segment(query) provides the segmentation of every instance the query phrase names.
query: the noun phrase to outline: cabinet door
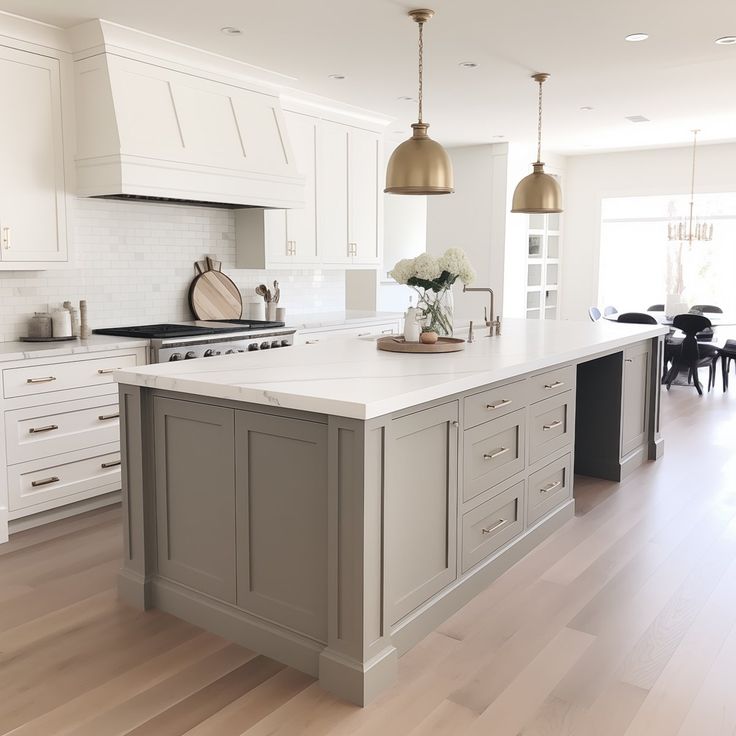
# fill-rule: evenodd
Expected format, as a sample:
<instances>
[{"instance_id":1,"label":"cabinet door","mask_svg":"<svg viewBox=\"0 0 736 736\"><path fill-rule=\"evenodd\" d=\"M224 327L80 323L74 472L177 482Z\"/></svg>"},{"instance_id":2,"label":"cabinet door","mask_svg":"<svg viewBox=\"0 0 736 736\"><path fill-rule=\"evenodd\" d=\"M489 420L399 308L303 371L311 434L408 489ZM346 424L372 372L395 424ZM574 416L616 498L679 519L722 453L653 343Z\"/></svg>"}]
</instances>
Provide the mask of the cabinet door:
<instances>
[{"instance_id":1,"label":"cabinet door","mask_svg":"<svg viewBox=\"0 0 736 736\"><path fill-rule=\"evenodd\" d=\"M60 89L60 69L59 60L0 46L0 98L3 104L0 119L0 158L2 169L0 180L0 262L43 262L65 261L67 257L62 123Z\"/></svg>"},{"instance_id":2,"label":"cabinet door","mask_svg":"<svg viewBox=\"0 0 736 736\"><path fill-rule=\"evenodd\" d=\"M348 163L349 127L326 121L321 121L318 128L317 145L317 230L318 246L322 262L328 264L348 264L351 259L348 250Z\"/></svg>"},{"instance_id":3,"label":"cabinet door","mask_svg":"<svg viewBox=\"0 0 736 736\"><path fill-rule=\"evenodd\" d=\"M286 210L286 251L292 264L314 263L317 259L316 207L316 119L305 115L286 111L284 115L299 174L305 177L305 207Z\"/></svg>"},{"instance_id":4,"label":"cabinet door","mask_svg":"<svg viewBox=\"0 0 736 736\"><path fill-rule=\"evenodd\" d=\"M154 401L155 483L156 496L158 561L159 571L162 576L227 602L235 603L235 535L234 410L187 401L156 397Z\"/></svg>"},{"instance_id":5,"label":"cabinet door","mask_svg":"<svg viewBox=\"0 0 736 736\"><path fill-rule=\"evenodd\" d=\"M621 456L625 456L645 442L647 432L650 367L650 351L648 342L644 342L628 347L624 350L623 377Z\"/></svg>"},{"instance_id":6,"label":"cabinet door","mask_svg":"<svg viewBox=\"0 0 736 736\"><path fill-rule=\"evenodd\" d=\"M349 251L352 264L370 264L379 262L378 220L378 163L380 159L380 137L373 132L352 128L349 135L348 178L349 202Z\"/></svg>"},{"instance_id":7,"label":"cabinet door","mask_svg":"<svg viewBox=\"0 0 736 736\"><path fill-rule=\"evenodd\" d=\"M237 605L250 612L320 640L327 641L327 429L325 424L236 410L236 449L238 556Z\"/></svg>"},{"instance_id":8,"label":"cabinet door","mask_svg":"<svg viewBox=\"0 0 736 736\"><path fill-rule=\"evenodd\" d=\"M457 556L456 543L458 452L458 402L451 402L397 419L391 423L387 445L386 511L385 515L389 613L391 624L395 623L457 578Z\"/></svg>"}]
</instances>

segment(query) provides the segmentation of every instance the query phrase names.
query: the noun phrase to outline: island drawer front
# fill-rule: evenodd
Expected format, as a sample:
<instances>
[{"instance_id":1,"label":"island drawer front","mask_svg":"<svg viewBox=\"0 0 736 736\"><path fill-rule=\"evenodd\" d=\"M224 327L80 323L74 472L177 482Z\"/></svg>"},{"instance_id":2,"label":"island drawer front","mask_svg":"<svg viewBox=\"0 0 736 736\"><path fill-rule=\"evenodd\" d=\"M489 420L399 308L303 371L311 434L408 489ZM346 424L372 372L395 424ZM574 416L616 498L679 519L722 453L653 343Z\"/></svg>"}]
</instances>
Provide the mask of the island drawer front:
<instances>
[{"instance_id":1,"label":"island drawer front","mask_svg":"<svg viewBox=\"0 0 736 736\"><path fill-rule=\"evenodd\" d=\"M523 407L526 403L526 394L527 386L526 381L522 380L501 387L493 388L464 398L464 427L468 429L510 413Z\"/></svg>"},{"instance_id":2,"label":"island drawer front","mask_svg":"<svg viewBox=\"0 0 736 736\"><path fill-rule=\"evenodd\" d=\"M49 462L38 461L11 466L8 470L9 504L10 511L29 509L50 502L64 499L75 500L94 495L101 486L114 486L120 489L120 453L117 449L100 452L106 448L97 448L97 452L90 450L87 457L79 457L80 453L71 453L64 459L57 457L53 458L56 464Z\"/></svg>"},{"instance_id":3,"label":"island drawer front","mask_svg":"<svg viewBox=\"0 0 736 736\"><path fill-rule=\"evenodd\" d=\"M89 359L4 369L3 374L4 397L10 398L41 394L112 383L114 369L136 366L138 357L134 354L118 355Z\"/></svg>"},{"instance_id":4,"label":"island drawer front","mask_svg":"<svg viewBox=\"0 0 736 736\"><path fill-rule=\"evenodd\" d=\"M528 399L529 403L534 403L573 389L576 381L576 367L572 365L568 366L563 366L547 372L528 378Z\"/></svg>"},{"instance_id":5,"label":"island drawer front","mask_svg":"<svg viewBox=\"0 0 736 736\"><path fill-rule=\"evenodd\" d=\"M464 514L462 520L462 569L463 573L507 543L523 531L524 525L523 516L524 482L523 480Z\"/></svg>"},{"instance_id":6,"label":"island drawer front","mask_svg":"<svg viewBox=\"0 0 736 736\"><path fill-rule=\"evenodd\" d=\"M572 496L571 454L567 454L529 476L527 499L527 524L531 524L544 516Z\"/></svg>"},{"instance_id":7,"label":"island drawer front","mask_svg":"<svg viewBox=\"0 0 736 736\"><path fill-rule=\"evenodd\" d=\"M13 464L119 441L119 413L117 396L113 395L7 411L5 415L7 462Z\"/></svg>"},{"instance_id":8,"label":"island drawer front","mask_svg":"<svg viewBox=\"0 0 736 736\"><path fill-rule=\"evenodd\" d=\"M530 407L530 414L529 465L533 464L552 453L565 447L572 443L574 430L574 392L569 391L565 393L537 403Z\"/></svg>"},{"instance_id":9,"label":"island drawer front","mask_svg":"<svg viewBox=\"0 0 736 736\"><path fill-rule=\"evenodd\" d=\"M467 501L525 468L525 439L526 427L525 410L521 409L495 420L482 424L463 433L464 460L463 465L463 500Z\"/></svg>"}]
</instances>

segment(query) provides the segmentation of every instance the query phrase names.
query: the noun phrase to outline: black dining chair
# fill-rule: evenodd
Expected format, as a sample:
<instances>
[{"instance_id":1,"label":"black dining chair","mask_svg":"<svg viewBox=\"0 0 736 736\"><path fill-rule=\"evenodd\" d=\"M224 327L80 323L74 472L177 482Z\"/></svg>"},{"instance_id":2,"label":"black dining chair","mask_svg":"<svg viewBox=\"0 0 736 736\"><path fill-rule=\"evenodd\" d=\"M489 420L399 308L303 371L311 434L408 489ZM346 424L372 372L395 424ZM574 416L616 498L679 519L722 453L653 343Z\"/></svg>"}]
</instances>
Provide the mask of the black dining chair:
<instances>
[{"instance_id":1,"label":"black dining chair","mask_svg":"<svg viewBox=\"0 0 736 736\"><path fill-rule=\"evenodd\" d=\"M664 312L665 308L665 304L655 304L648 307L647 311L650 312Z\"/></svg>"},{"instance_id":2,"label":"black dining chair","mask_svg":"<svg viewBox=\"0 0 736 736\"><path fill-rule=\"evenodd\" d=\"M711 321L704 316L689 313L677 315L673 321L673 326L683 332L685 336L679 348L672 357L672 364L664 380L668 391L679 372L687 370L688 381L692 380L700 396L703 392L698 373L700 366L709 368L708 391L715 385L715 366L721 351L713 345L702 345L697 338L698 333L711 327Z\"/></svg>"},{"instance_id":3,"label":"black dining chair","mask_svg":"<svg viewBox=\"0 0 736 736\"><path fill-rule=\"evenodd\" d=\"M730 366L732 361L736 361L736 340L732 339L727 339L720 352L722 371L723 389L724 393L728 389Z\"/></svg>"},{"instance_id":4,"label":"black dining chair","mask_svg":"<svg viewBox=\"0 0 736 736\"><path fill-rule=\"evenodd\" d=\"M635 312L626 312L619 315L616 321L625 323L646 324L652 324L657 325L658 323L656 319L650 314Z\"/></svg>"},{"instance_id":5,"label":"black dining chair","mask_svg":"<svg viewBox=\"0 0 736 736\"><path fill-rule=\"evenodd\" d=\"M704 314L708 313L717 314L723 314L723 310L719 306L711 305L704 304L702 305L695 305L691 307L690 312Z\"/></svg>"},{"instance_id":6,"label":"black dining chair","mask_svg":"<svg viewBox=\"0 0 736 736\"><path fill-rule=\"evenodd\" d=\"M601 319L601 312L599 308L595 306L588 307L588 315L591 321L595 322Z\"/></svg>"}]
</instances>

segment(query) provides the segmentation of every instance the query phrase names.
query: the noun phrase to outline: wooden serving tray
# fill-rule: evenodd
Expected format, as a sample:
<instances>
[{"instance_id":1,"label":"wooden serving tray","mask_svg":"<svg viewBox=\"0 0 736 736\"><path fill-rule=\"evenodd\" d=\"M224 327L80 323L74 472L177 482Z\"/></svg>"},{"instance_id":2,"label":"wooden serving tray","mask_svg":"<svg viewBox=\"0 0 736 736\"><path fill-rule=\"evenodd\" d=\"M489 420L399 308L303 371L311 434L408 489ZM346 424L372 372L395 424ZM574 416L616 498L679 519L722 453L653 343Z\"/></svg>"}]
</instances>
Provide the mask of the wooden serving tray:
<instances>
[{"instance_id":1,"label":"wooden serving tray","mask_svg":"<svg viewBox=\"0 0 736 736\"><path fill-rule=\"evenodd\" d=\"M465 347L465 340L458 338L444 337L440 337L437 343L433 344L406 342L403 337L388 336L379 338L376 342L377 349L393 352L408 353L444 353L462 351Z\"/></svg>"}]
</instances>

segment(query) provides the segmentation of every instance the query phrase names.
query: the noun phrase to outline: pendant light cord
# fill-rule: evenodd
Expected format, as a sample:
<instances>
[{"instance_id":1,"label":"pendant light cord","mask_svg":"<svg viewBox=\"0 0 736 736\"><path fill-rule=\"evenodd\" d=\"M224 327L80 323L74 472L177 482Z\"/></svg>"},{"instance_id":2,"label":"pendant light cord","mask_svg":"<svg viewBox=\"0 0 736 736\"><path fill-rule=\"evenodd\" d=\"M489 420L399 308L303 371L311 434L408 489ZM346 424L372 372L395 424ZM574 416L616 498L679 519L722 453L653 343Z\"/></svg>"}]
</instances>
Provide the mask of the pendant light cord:
<instances>
[{"instance_id":1,"label":"pendant light cord","mask_svg":"<svg viewBox=\"0 0 736 736\"><path fill-rule=\"evenodd\" d=\"M693 237L693 223L694 201L695 176L696 166L696 154L697 136L698 130L696 129L692 131L694 136L693 145L692 161L691 180L691 195L689 220L688 241L692 243Z\"/></svg>"},{"instance_id":2,"label":"pendant light cord","mask_svg":"<svg viewBox=\"0 0 736 736\"><path fill-rule=\"evenodd\" d=\"M538 106L538 132L537 163L541 163L541 149L542 127L542 89L543 81L540 80L539 83Z\"/></svg>"},{"instance_id":3,"label":"pendant light cord","mask_svg":"<svg viewBox=\"0 0 736 736\"><path fill-rule=\"evenodd\" d=\"M423 32L424 25L423 21L418 23L419 28L418 55L419 62L418 63L418 122L423 123L423 55L424 51Z\"/></svg>"}]
</instances>

